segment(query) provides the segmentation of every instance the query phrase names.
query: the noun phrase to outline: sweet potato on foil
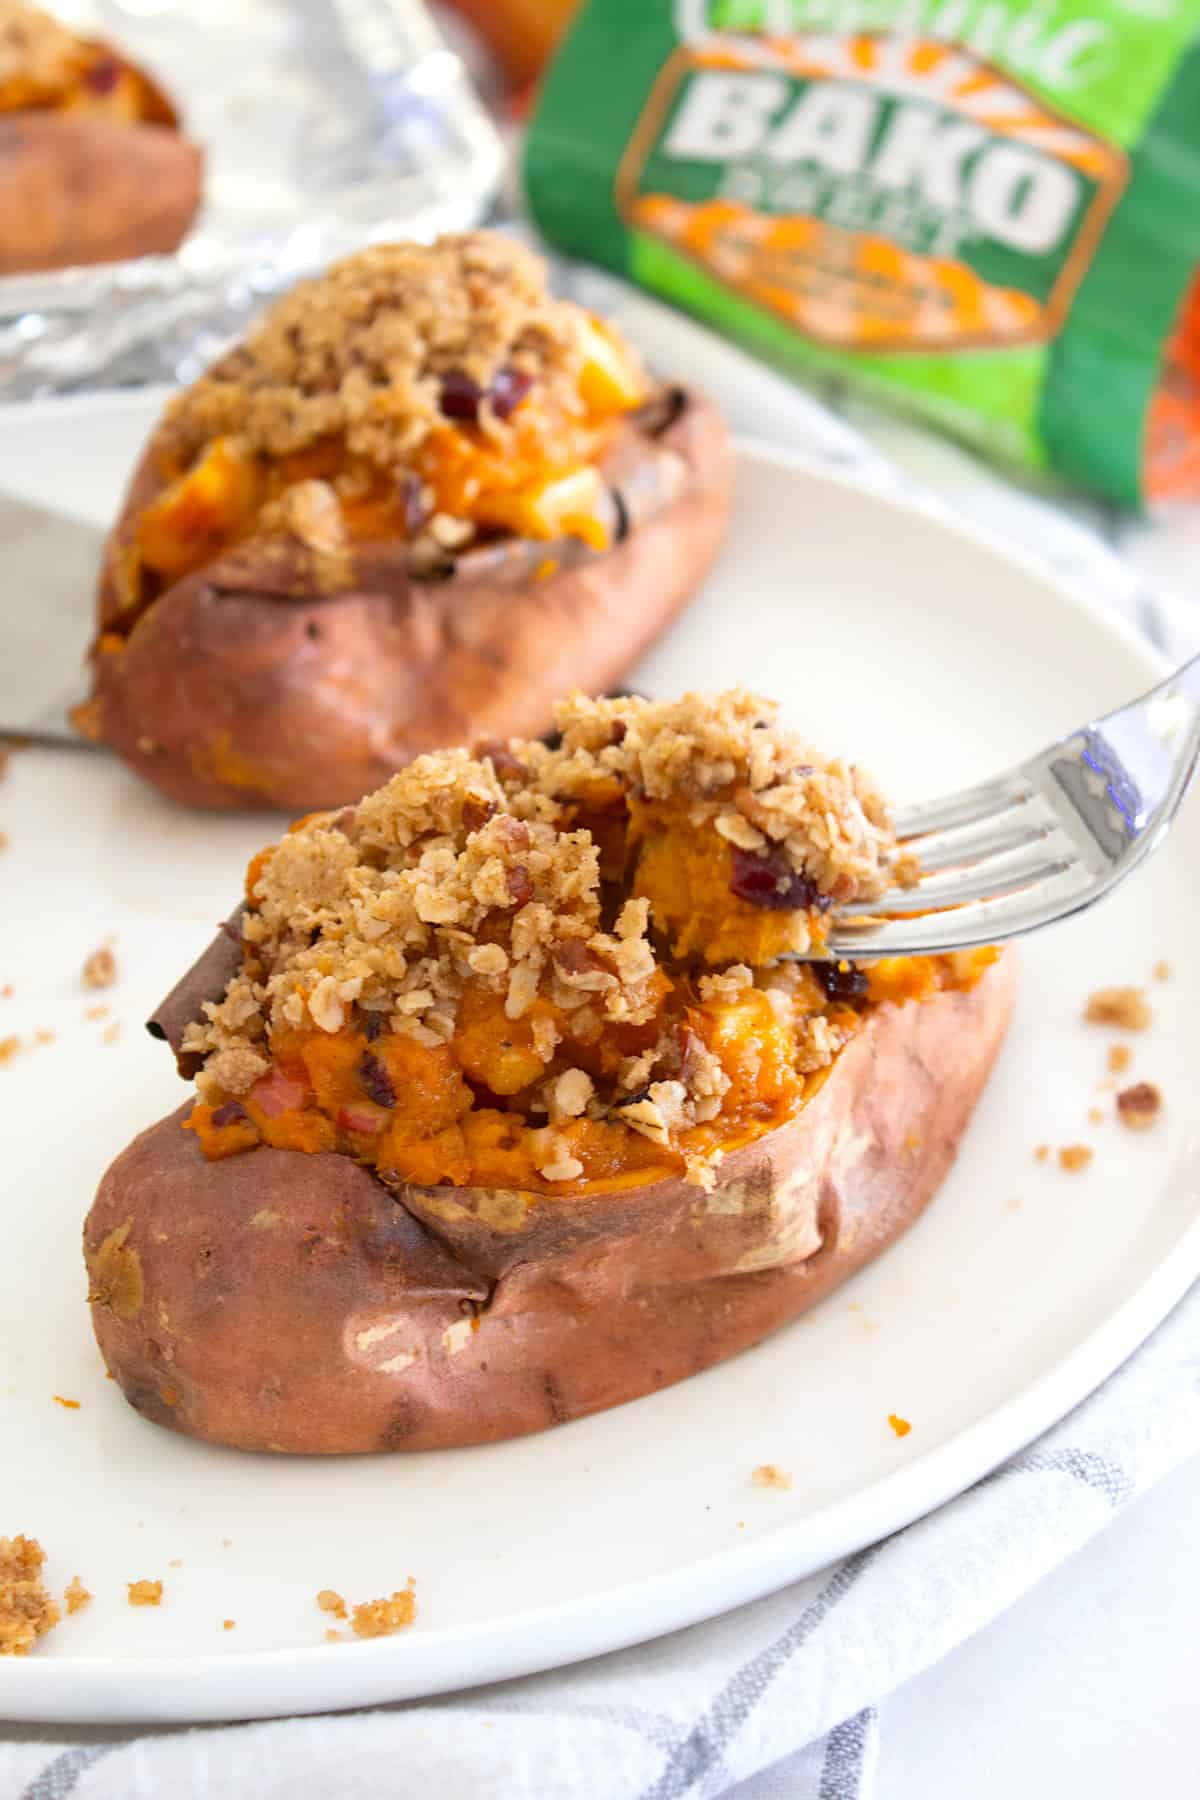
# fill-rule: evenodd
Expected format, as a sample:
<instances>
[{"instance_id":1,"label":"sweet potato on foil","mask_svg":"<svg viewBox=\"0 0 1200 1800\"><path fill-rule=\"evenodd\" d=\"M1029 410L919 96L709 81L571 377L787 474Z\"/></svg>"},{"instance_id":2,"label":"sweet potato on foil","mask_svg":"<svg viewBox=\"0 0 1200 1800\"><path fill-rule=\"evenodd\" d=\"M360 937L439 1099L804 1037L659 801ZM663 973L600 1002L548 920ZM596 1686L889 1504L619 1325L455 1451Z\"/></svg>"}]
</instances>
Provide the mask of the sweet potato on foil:
<instances>
[{"instance_id":1,"label":"sweet potato on foil","mask_svg":"<svg viewBox=\"0 0 1200 1800\"><path fill-rule=\"evenodd\" d=\"M991 952L855 966L814 960L831 902L875 899L887 887L893 851L885 810L859 771L822 762L775 725L767 704L737 692L712 702L583 701L560 708L561 748L520 742L423 759L355 809L308 818L250 866L246 902L152 1020L199 1097L138 1137L105 1174L83 1235L95 1332L109 1369L140 1413L179 1432L245 1449L322 1454L462 1446L542 1429L659 1389L754 1344L830 1292L915 1221L948 1170L1003 1037L1014 996L1014 961ZM708 872L695 893L698 917L726 901L723 940L698 949L661 878L661 841L694 844L707 832Z\"/></svg>"},{"instance_id":2,"label":"sweet potato on foil","mask_svg":"<svg viewBox=\"0 0 1200 1800\"><path fill-rule=\"evenodd\" d=\"M542 733L562 691L610 689L689 598L716 555L728 514L732 466L724 424L700 395L652 382L612 332L574 306L548 299L537 261L510 241L476 233L428 247L390 246L348 260L278 304L260 332L172 406L145 450L105 553L91 699L76 717L81 730L112 745L133 769L174 798L196 806L310 808L356 800L421 751L474 738Z\"/></svg>"},{"instance_id":3,"label":"sweet potato on foil","mask_svg":"<svg viewBox=\"0 0 1200 1800\"><path fill-rule=\"evenodd\" d=\"M0 0L0 274L47 270L173 251L186 233L200 203L203 159L200 150L182 135L176 109L159 86L108 44L75 36L47 14L21 0Z\"/></svg>"}]
</instances>

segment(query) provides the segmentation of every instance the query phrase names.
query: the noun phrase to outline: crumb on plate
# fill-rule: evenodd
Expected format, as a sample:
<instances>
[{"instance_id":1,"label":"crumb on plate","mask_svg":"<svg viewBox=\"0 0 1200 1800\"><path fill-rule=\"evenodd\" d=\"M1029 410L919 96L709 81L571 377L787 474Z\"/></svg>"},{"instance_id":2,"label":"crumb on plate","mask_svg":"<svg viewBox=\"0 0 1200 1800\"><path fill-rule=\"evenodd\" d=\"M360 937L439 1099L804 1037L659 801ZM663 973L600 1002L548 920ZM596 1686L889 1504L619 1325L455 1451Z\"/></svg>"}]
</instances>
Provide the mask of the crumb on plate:
<instances>
[{"instance_id":1,"label":"crumb on plate","mask_svg":"<svg viewBox=\"0 0 1200 1800\"><path fill-rule=\"evenodd\" d=\"M86 1008L83 1015L85 1021L95 1021L106 1017L111 1009L106 1003L100 1003Z\"/></svg>"},{"instance_id":2,"label":"crumb on plate","mask_svg":"<svg viewBox=\"0 0 1200 1800\"><path fill-rule=\"evenodd\" d=\"M344 1634L331 1627L326 1629L324 1636L326 1642L340 1642L344 1641Z\"/></svg>"},{"instance_id":3,"label":"crumb on plate","mask_svg":"<svg viewBox=\"0 0 1200 1800\"><path fill-rule=\"evenodd\" d=\"M1050 1146L1047 1144L1040 1144L1035 1151L1035 1159L1040 1162L1044 1162L1048 1160L1050 1153Z\"/></svg>"},{"instance_id":4,"label":"crumb on plate","mask_svg":"<svg viewBox=\"0 0 1200 1800\"><path fill-rule=\"evenodd\" d=\"M344 1598L334 1590L328 1588L319 1591L316 1597L316 1603L321 1610L344 1620L348 1617L348 1610Z\"/></svg>"},{"instance_id":5,"label":"crumb on plate","mask_svg":"<svg viewBox=\"0 0 1200 1800\"><path fill-rule=\"evenodd\" d=\"M157 1606L161 1603L163 1592L163 1584L161 1580L144 1579L127 1583L129 1605L136 1607Z\"/></svg>"},{"instance_id":6,"label":"crumb on plate","mask_svg":"<svg viewBox=\"0 0 1200 1800\"><path fill-rule=\"evenodd\" d=\"M91 1603L93 1596L83 1584L80 1578L77 1574L71 1580L64 1592L64 1598L68 1614L73 1615L82 1610Z\"/></svg>"},{"instance_id":7,"label":"crumb on plate","mask_svg":"<svg viewBox=\"0 0 1200 1800\"><path fill-rule=\"evenodd\" d=\"M102 1041L106 1044L113 1044L118 1040L121 1028L119 1021L114 1021L107 1025L102 1033Z\"/></svg>"},{"instance_id":8,"label":"crumb on plate","mask_svg":"<svg viewBox=\"0 0 1200 1800\"><path fill-rule=\"evenodd\" d=\"M16 1055L21 1046L19 1037L11 1035L0 1040L0 1064L7 1063Z\"/></svg>"},{"instance_id":9,"label":"crumb on plate","mask_svg":"<svg viewBox=\"0 0 1200 1800\"><path fill-rule=\"evenodd\" d=\"M0 1655L27 1655L39 1639L52 1629L60 1619L60 1611L43 1584L41 1574L46 1554L37 1540L19 1535L13 1538L0 1537Z\"/></svg>"},{"instance_id":10,"label":"crumb on plate","mask_svg":"<svg viewBox=\"0 0 1200 1800\"><path fill-rule=\"evenodd\" d=\"M410 1577L404 1589L386 1597L356 1605L351 1615L351 1627L356 1636L363 1638L389 1636L412 1625L416 1616L416 1604L413 1578Z\"/></svg>"},{"instance_id":11,"label":"crumb on plate","mask_svg":"<svg viewBox=\"0 0 1200 1800\"><path fill-rule=\"evenodd\" d=\"M170 1559L167 1566L173 1569L183 1567L183 1559L181 1558Z\"/></svg>"},{"instance_id":12,"label":"crumb on plate","mask_svg":"<svg viewBox=\"0 0 1200 1800\"><path fill-rule=\"evenodd\" d=\"M88 956L83 965L81 978L84 986L91 989L104 989L113 985L117 977L117 966L115 956L110 947L102 946Z\"/></svg>"},{"instance_id":13,"label":"crumb on plate","mask_svg":"<svg viewBox=\"0 0 1200 1800\"><path fill-rule=\"evenodd\" d=\"M1113 1026L1132 1031L1142 1031L1149 1027L1153 1019L1153 1013L1141 989L1133 987L1114 987L1097 990L1089 996L1084 1014L1086 1022Z\"/></svg>"},{"instance_id":14,"label":"crumb on plate","mask_svg":"<svg viewBox=\"0 0 1200 1800\"><path fill-rule=\"evenodd\" d=\"M222 1627L224 1631L229 1631L235 1628L236 1622L235 1620L227 1618L222 1621Z\"/></svg>"},{"instance_id":15,"label":"crumb on plate","mask_svg":"<svg viewBox=\"0 0 1200 1800\"><path fill-rule=\"evenodd\" d=\"M1103 1109L1093 1106L1088 1109L1088 1119L1091 1124L1096 1125L1103 1123L1105 1116Z\"/></svg>"},{"instance_id":16,"label":"crumb on plate","mask_svg":"<svg viewBox=\"0 0 1200 1800\"><path fill-rule=\"evenodd\" d=\"M35 1032L35 1041L39 1044L43 1045L53 1043L56 1039L56 1033L52 1028L44 1027L38 1027Z\"/></svg>"},{"instance_id":17,"label":"crumb on plate","mask_svg":"<svg viewBox=\"0 0 1200 1800\"><path fill-rule=\"evenodd\" d=\"M1065 1170L1072 1172L1079 1172L1087 1168L1093 1158L1094 1152L1090 1147L1080 1144L1073 1144L1060 1148L1058 1155L1059 1164Z\"/></svg>"},{"instance_id":18,"label":"crumb on plate","mask_svg":"<svg viewBox=\"0 0 1200 1800\"><path fill-rule=\"evenodd\" d=\"M893 1413L888 1415L888 1424L898 1438L902 1438L909 1434L912 1428L911 1423L902 1417Z\"/></svg>"},{"instance_id":19,"label":"crumb on plate","mask_svg":"<svg viewBox=\"0 0 1200 1800\"><path fill-rule=\"evenodd\" d=\"M758 1466L752 1471L751 1478L752 1484L759 1487L781 1490L789 1490L793 1484L791 1478L776 1465L767 1463Z\"/></svg>"},{"instance_id":20,"label":"crumb on plate","mask_svg":"<svg viewBox=\"0 0 1200 1800\"><path fill-rule=\"evenodd\" d=\"M1108 1055L1108 1068L1111 1073L1117 1074L1125 1072L1128 1068L1132 1060L1132 1050L1130 1046L1122 1044L1116 1044L1110 1047Z\"/></svg>"},{"instance_id":21,"label":"crumb on plate","mask_svg":"<svg viewBox=\"0 0 1200 1800\"><path fill-rule=\"evenodd\" d=\"M1161 982L1167 982L1171 977L1172 971L1171 964L1165 960L1160 960L1155 964L1152 972L1155 979Z\"/></svg>"},{"instance_id":22,"label":"crumb on plate","mask_svg":"<svg viewBox=\"0 0 1200 1800\"><path fill-rule=\"evenodd\" d=\"M1162 1109L1162 1097L1158 1088L1150 1082L1139 1082L1119 1092L1116 1097L1117 1114L1122 1123L1132 1130L1145 1130L1154 1124Z\"/></svg>"},{"instance_id":23,"label":"crumb on plate","mask_svg":"<svg viewBox=\"0 0 1200 1800\"><path fill-rule=\"evenodd\" d=\"M65 1397L56 1393L52 1396L54 1403L67 1410L80 1410L80 1401Z\"/></svg>"}]
</instances>

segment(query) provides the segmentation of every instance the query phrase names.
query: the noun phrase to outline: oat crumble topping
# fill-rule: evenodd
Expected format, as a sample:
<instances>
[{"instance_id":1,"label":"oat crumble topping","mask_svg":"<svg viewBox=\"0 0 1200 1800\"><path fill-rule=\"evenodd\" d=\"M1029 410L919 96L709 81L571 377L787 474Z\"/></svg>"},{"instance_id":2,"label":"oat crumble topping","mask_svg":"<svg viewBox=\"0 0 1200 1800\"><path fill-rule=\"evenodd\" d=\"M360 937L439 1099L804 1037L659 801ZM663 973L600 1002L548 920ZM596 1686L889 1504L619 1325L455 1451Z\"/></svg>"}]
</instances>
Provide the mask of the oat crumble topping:
<instances>
[{"instance_id":1,"label":"oat crumble topping","mask_svg":"<svg viewBox=\"0 0 1200 1800\"><path fill-rule=\"evenodd\" d=\"M41 1576L46 1554L37 1540L20 1535L13 1538L0 1537L0 1655L26 1655L33 1649L37 1641L59 1622L60 1611L43 1584Z\"/></svg>"},{"instance_id":2,"label":"oat crumble topping","mask_svg":"<svg viewBox=\"0 0 1200 1800\"><path fill-rule=\"evenodd\" d=\"M1119 1092L1116 1097L1116 1107L1119 1119L1129 1129L1140 1131L1148 1129L1155 1123L1162 1110L1162 1096L1157 1087L1150 1082L1139 1082Z\"/></svg>"},{"instance_id":3,"label":"oat crumble topping","mask_svg":"<svg viewBox=\"0 0 1200 1800\"><path fill-rule=\"evenodd\" d=\"M78 70L81 46L80 40L48 12L19 0L0 0L0 85L21 80L45 92L60 89L70 82Z\"/></svg>"},{"instance_id":4,"label":"oat crumble topping","mask_svg":"<svg viewBox=\"0 0 1200 1800\"><path fill-rule=\"evenodd\" d=\"M91 989L103 989L113 985L117 977L117 966L115 956L110 947L102 946L87 957L83 966L81 978L84 987Z\"/></svg>"},{"instance_id":5,"label":"oat crumble topping","mask_svg":"<svg viewBox=\"0 0 1200 1800\"><path fill-rule=\"evenodd\" d=\"M487 395L501 370L531 378L566 417L582 413L579 388L581 308L548 295L542 259L501 233L471 232L441 237L431 245L400 243L369 247L338 262L321 276L298 285L273 306L252 336L174 400L167 414L163 441L184 461L219 436L235 437L244 448L274 458L286 457L331 437L341 438L349 452L379 467L400 469L445 416L440 402L446 377L465 377ZM489 435L504 438L506 423L485 401L479 424Z\"/></svg>"},{"instance_id":6,"label":"oat crumble topping","mask_svg":"<svg viewBox=\"0 0 1200 1800\"><path fill-rule=\"evenodd\" d=\"M1084 1016L1088 1022L1119 1027L1124 1030L1139 1031L1147 1029L1153 1021L1153 1013L1141 989L1133 987L1113 987L1095 991L1088 999Z\"/></svg>"},{"instance_id":7,"label":"oat crumble topping","mask_svg":"<svg viewBox=\"0 0 1200 1800\"><path fill-rule=\"evenodd\" d=\"M535 1137L538 1170L548 1182L572 1181L583 1171L561 1132L573 1120L618 1115L632 1131L663 1147L719 1116L730 1083L720 1058L694 1034L670 1045L655 1037L626 1056L609 1095L582 1066L553 1067L563 1029L583 1043L608 1030L653 1027L674 960L649 897L636 891L639 845L683 822L726 884L724 905L736 909L728 870L767 871L767 913L788 920L786 946L809 950L814 917L835 898L873 898L887 886L892 840L884 804L860 770L819 757L777 723L774 705L737 689L714 698L691 694L676 702L573 697L558 708L559 747L520 741L423 756L355 807L310 816L253 864L243 969L185 1036L184 1049L206 1058L196 1081L202 1098L215 1106L248 1093L271 1069L271 1040L287 1030L336 1034L356 1021L438 1049L454 1038L468 991L490 993L513 1025L529 1019L534 1052L548 1074L536 1100L548 1123ZM804 1075L828 1066L845 1040L811 974L799 964L773 962L756 970L741 962L697 975L696 992L704 1003L735 1002L757 986L779 1018L797 1029L797 1069ZM711 1188L719 1152L699 1146L688 1174ZM612 868L615 821L628 865ZM779 913L778 884L790 909Z\"/></svg>"}]
</instances>

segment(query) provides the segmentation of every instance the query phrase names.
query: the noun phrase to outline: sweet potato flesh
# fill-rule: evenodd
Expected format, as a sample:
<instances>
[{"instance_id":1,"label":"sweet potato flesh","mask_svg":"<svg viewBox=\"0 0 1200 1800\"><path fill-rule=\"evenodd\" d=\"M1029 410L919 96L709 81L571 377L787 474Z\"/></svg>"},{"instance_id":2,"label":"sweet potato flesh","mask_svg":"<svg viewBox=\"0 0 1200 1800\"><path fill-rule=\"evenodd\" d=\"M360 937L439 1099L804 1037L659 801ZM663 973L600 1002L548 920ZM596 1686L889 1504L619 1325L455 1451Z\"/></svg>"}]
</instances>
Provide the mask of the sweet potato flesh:
<instances>
[{"instance_id":1,"label":"sweet potato flesh","mask_svg":"<svg viewBox=\"0 0 1200 1800\"><path fill-rule=\"evenodd\" d=\"M25 73L16 73L0 84L0 112L36 111L61 111L128 124L141 123L176 124L175 113L148 78L105 45L79 39L75 54L59 79L44 81Z\"/></svg>"},{"instance_id":2,"label":"sweet potato flesh","mask_svg":"<svg viewBox=\"0 0 1200 1800\"><path fill-rule=\"evenodd\" d=\"M689 971L663 977L659 1015L648 1025L577 1034L574 1014L559 1012L542 999L519 1021L506 1017L502 997L483 984L466 986L451 1042L434 1047L386 1030L370 1037L365 1030L275 1032L271 1042L273 1069L239 1102L196 1103L188 1123L211 1161L260 1144L309 1152L337 1150L377 1169L389 1180L433 1186L447 1184L577 1193L592 1187L640 1182L683 1170L689 1158L751 1140L796 1114L817 1081L798 1068L797 1035L760 988L749 988L727 1000L698 1000ZM672 1023L683 1047L700 1046L716 1057L729 1082L718 1117L667 1146L629 1127L615 1105L607 1116L563 1119L553 1129L582 1170L574 1181L548 1184L539 1171L547 1125L536 1109L538 1093L558 1070L584 1069L598 1085ZM987 950L954 957L886 960L867 972L867 991L850 1001L827 998L811 972L803 998L809 1018L819 1012L848 1039L875 1005L927 999L941 990L972 987L997 953ZM560 1033L555 1058L549 1069L533 1048L540 1019Z\"/></svg>"},{"instance_id":3,"label":"sweet potato flesh","mask_svg":"<svg viewBox=\"0 0 1200 1800\"><path fill-rule=\"evenodd\" d=\"M610 442L617 420L645 398L640 376L599 320L587 324L577 411L568 415L531 390L512 407L506 441L497 444L478 420L448 418L419 444L405 477L350 455L341 439L332 436L296 454L274 459L245 451L234 438L215 438L186 468L163 466L164 486L137 523L123 575L128 622L165 586L272 524L266 510L302 482L315 480L334 484L344 530L353 541L409 539L438 515L486 536L512 535L537 541L572 535L602 551L610 542L602 482L595 464Z\"/></svg>"}]
</instances>

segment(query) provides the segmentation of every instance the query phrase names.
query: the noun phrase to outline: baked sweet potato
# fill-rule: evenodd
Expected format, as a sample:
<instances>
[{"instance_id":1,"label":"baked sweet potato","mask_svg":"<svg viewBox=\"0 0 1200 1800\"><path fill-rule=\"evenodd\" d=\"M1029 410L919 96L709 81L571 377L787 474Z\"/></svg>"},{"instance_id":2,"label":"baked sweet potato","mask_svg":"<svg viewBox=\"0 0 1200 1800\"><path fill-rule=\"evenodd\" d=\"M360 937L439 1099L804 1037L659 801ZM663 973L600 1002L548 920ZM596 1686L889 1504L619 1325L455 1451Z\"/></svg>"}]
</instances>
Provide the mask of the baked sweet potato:
<instances>
[{"instance_id":1,"label":"baked sweet potato","mask_svg":"<svg viewBox=\"0 0 1200 1800\"><path fill-rule=\"evenodd\" d=\"M886 888L893 850L877 798L855 771L821 763L775 726L764 703L736 694L717 703L577 702L559 712L564 742L427 758L349 813L309 818L250 866L247 902L152 1020L200 1097L141 1135L105 1174L83 1234L95 1331L109 1369L139 1412L177 1431L242 1448L309 1454L435 1448L514 1437L652 1392L755 1343L828 1293L914 1222L948 1169L1003 1036L1013 997L1013 961L991 952L855 966L794 960L782 941L813 949L831 896L870 901ZM708 832L709 874L698 912L726 903L724 940L706 967L662 887L658 843Z\"/></svg>"},{"instance_id":2,"label":"baked sweet potato","mask_svg":"<svg viewBox=\"0 0 1200 1800\"><path fill-rule=\"evenodd\" d=\"M46 270L172 251L186 234L200 202L203 158L199 149L182 135L174 107L158 85L108 45L75 36L46 14L17 0L0 3L0 273Z\"/></svg>"},{"instance_id":3,"label":"baked sweet potato","mask_svg":"<svg viewBox=\"0 0 1200 1800\"><path fill-rule=\"evenodd\" d=\"M474 738L542 733L562 691L610 689L691 595L716 554L728 515L732 467L724 424L699 395L650 382L625 346L580 310L546 298L539 267L519 246L478 233L429 248L399 247L363 253L279 304L256 337L170 410L141 459L104 557L91 698L76 721L167 794L193 806L315 808L356 800L421 751ZM444 287L448 304L422 312ZM363 367L376 373L365 400Z\"/></svg>"}]
</instances>

